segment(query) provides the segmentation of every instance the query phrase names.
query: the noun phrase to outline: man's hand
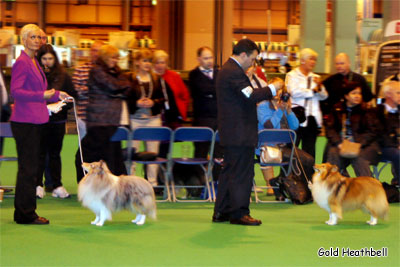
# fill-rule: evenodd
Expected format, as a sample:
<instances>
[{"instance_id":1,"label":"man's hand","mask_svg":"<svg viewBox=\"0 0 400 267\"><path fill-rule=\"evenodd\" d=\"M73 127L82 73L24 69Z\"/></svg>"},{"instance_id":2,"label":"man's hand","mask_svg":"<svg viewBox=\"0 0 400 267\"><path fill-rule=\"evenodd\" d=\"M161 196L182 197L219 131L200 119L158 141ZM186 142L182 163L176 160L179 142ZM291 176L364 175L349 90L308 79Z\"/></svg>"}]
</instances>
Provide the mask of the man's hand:
<instances>
[{"instance_id":1,"label":"man's hand","mask_svg":"<svg viewBox=\"0 0 400 267\"><path fill-rule=\"evenodd\" d=\"M43 98L46 100L47 100L53 97L56 91L54 88L53 89L47 90L44 92L44 94Z\"/></svg>"}]
</instances>

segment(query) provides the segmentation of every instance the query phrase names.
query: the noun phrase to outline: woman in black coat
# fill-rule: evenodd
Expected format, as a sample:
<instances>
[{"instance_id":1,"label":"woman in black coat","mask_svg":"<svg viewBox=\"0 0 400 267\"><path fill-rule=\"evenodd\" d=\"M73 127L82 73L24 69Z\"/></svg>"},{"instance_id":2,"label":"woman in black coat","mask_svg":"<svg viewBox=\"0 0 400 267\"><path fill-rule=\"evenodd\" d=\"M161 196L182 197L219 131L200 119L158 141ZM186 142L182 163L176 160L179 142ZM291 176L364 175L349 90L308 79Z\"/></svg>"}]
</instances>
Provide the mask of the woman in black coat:
<instances>
[{"instance_id":1,"label":"woman in black coat","mask_svg":"<svg viewBox=\"0 0 400 267\"><path fill-rule=\"evenodd\" d=\"M39 168L39 172L37 180L37 195L40 199L44 196L43 183L43 174L46 161L46 189L52 190L52 196L54 197L65 198L70 196L61 183L61 157L60 155L63 143L63 139L65 134L65 127L67 120L68 110L74 105L71 103L67 103L58 113L50 113L49 121L44 128L43 142L41 142L41 159ZM48 84L47 89L54 89L68 93L71 97L76 97L76 92L70 76L69 75L60 64L55 51L50 43L42 46L38 51L37 56L39 63L45 74Z\"/></svg>"},{"instance_id":2,"label":"woman in black coat","mask_svg":"<svg viewBox=\"0 0 400 267\"><path fill-rule=\"evenodd\" d=\"M126 90L131 87L129 81L123 76L121 71L117 64L119 57L119 52L117 48L111 45L101 46L99 58L90 72L88 84L89 86L89 103L87 109L87 124L88 130L87 135L83 138L81 143L84 162L92 162L102 160L106 162L111 172L116 175L127 174L123 159L121 146L120 142L111 142L110 139L114 134L120 125L129 125L128 110L124 94ZM81 158L78 150L76 157L77 181L79 182L83 177L83 172L81 166Z\"/></svg>"},{"instance_id":3,"label":"woman in black coat","mask_svg":"<svg viewBox=\"0 0 400 267\"><path fill-rule=\"evenodd\" d=\"M372 176L369 165L375 163L378 159L379 147L377 141L377 131L378 123L374 112L366 107L365 103L362 102L361 85L357 83L349 83L345 89L344 102L336 104L333 110L329 115L326 124L326 136L328 140L327 151L327 161L338 166L343 174L346 174L346 167L351 163L357 176ZM340 155L340 149L344 139L361 144L360 154L354 158L345 158Z\"/></svg>"}]
</instances>

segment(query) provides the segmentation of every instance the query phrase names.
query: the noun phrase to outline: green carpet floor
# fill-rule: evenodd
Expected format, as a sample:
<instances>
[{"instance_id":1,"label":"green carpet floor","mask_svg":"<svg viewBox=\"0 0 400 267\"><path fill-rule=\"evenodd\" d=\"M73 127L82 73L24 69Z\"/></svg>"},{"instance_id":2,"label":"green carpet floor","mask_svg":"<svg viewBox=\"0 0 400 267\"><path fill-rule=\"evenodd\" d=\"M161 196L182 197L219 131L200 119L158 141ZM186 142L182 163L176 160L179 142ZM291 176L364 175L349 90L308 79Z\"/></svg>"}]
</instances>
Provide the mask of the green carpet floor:
<instances>
[{"instance_id":1,"label":"green carpet floor","mask_svg":"<svg viewBox=\"0 0 400 267\"><path fill-rule=\"evenodd\" d=\"M327 213L315 204L296 206L289 203L281 204L251 204L252 215L262 220L263 224L258 227L245 227L225 223L219 224L211 223L213 204L209 203L198 204L188 203L158 203L158 221L148 220L144 226L137 226L130 222L135 216L126 211L114 214L112 222L106 222L103 227L91 226L90 222L94 217L91 211L81 207L76 198L75 169L73 163L73 156L77 148L76 136L68 135L65 139L63 154L63 182L68 191L74 195L69 199L55 199L48 195L43 199L38 201L38 214L51 220L51 224L46 226L26 225L17 225L12 221L13 207L13 198L6 197L0 205L0 266L7 266L339 266L400 266L399 246L400 238L400 205L390 204L389 219L373 227L366 224L368 216L359 211L344 214L344 219L336 226L328 226L323 223L328 219ZM371 247L377 250L383 247L388 248L388 257L318 257L319 248L333 248L358 250ZM16 163L7 162L0 165L0 177L3 185L15 183ZM16 152L12 141L7 141L4 155L11 155ZM386 168L380 180L389 181L391 177L390 168ZM317 161L319 163L324 139L320 137ZM256 169L257 179L261 184L261 173Z\"/></svg>"}]
</instances>

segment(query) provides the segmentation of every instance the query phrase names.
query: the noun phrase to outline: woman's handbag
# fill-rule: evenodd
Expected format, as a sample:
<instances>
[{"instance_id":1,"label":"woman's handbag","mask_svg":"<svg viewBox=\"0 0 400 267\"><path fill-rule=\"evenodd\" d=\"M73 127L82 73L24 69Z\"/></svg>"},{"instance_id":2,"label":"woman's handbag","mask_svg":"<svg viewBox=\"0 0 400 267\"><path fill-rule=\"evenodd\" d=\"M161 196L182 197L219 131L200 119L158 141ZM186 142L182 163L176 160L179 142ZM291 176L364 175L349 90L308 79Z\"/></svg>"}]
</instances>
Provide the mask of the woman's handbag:
<instances>
[{"instance_id":1,"label":"woman's handbag","mask_svg":"<svg viewBox=\"0 0 400 267\"><path fill-rule=\"evenodd\" d=\"M345 138L341 144L340 152L340 156L344 158L355 158L359 156L361 145L360 143L352 142L346 139Z\"/></svg>"},{"instance_id":2,"label":"woman's handbag","mask_svg":"<svg viewBox=\"0 0 400 267\"><path fill-rule=\"evenodd\" d=\"M360 152L361 145L360 143L352 142L346 138L346 114L342 114L342 137L343 139L339 153L341 157L350 159L358 157Z\"/></svg>"},{"instance_id":3,"label":"woman's handbag","mask_svg":"<svg viewBox=\"0 0 400 267\"><path fill-rule=\"evenodd\" d=\"M269 146L263 146L259 149L261 150L260 158L260 162L265 164L270 163L281 163L282 161L282 152L279 147Z\"/></svg>"}]
</instances>

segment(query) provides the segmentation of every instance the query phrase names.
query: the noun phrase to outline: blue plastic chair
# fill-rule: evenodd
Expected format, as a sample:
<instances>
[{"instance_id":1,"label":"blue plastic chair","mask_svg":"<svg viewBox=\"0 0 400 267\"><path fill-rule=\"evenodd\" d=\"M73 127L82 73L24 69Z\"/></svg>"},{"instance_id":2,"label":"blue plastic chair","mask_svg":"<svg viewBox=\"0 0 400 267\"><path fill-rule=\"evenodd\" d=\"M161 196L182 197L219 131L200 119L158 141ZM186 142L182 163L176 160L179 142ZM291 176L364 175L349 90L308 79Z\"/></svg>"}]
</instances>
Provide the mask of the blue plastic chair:
<instances>
[{"instance_id":1,"label":"blue plastic chair","mask_svg":"<svg viewBox=\"0 0 400 267\"><path fill-rule=\"evenodd\" d=\"M289 176L292 171L293 167L293 162L295 150L296 146L295 147L296 141L296 135L295 131L288 129L264 129L258 132L258 147L265 145L276 146L274 145L290 144L292 148L291 150L290 157L288 161L283 161L280 163L262 163L258 160L255 162L261 166L261 167L272 166L272 167L279 166L284 173L286 177ZM265 186L257 186L254 180L254 191L256 203L270 203L271 201L262 201L258 196L257 192L257 188L269 188ZM275 203L278 201L273 201Z\"/></svg>"},{"instance_id":2,"label":"blue plastic chair","mask_svg":"<svg viewBox=\"0 0 400 267\"><path fill-rule=\"evenodd\" d=\"M130 160L129 160L132 154L132 150L131 133L126 127L121 127L123 126L119 127L111 138L110 140L114 142L123 141L127 141L126 145L127 149L127 157L125 161L125 166L129 175L131 174L131 166L132 164Z\"/></svg>"},{"instance_id":3,"label":"blue plastic chair","mask_svg":"<svg viewBox=\"0 0 400 267\"><path fill-rule=\"evenodd\" d=\"M201 186L187 185L179 186L175 186L174 179L172 178L171 182L173 201L176 202L182 201L189 202L212 202L213 200L211 193L209 182L211 177L210 172L212 168L214 145L215 140L214 137L214 132L211 128L205 127L180 127L175 130L174 134L173 143L178 142L210 142L208 158L181 157L177 158L172 157L172 149L170 155L171 155L169 167L169 172L173 177L172 170L175 163L187 165L197 165L201 167L204 173L205 177L205 184ZM208 196L205 200L181 200L177 199L176 195L175 188L206 188Z\"/></svg>"},{"instance_id":4,"label":"blue plastic chair","mask_svg":"<svg viewBox=\"0 0 400 267\"><path fill-rule=\"evenodd\" d=\"M13 133L12 135L11 127L10 123L6 122L2 122L4 123L0 123L0 137L9 138L13 138ZM9 157L1 155L0 156L0 164L1 162L12 161L16 161L19 159L16 157ZM15 188L15 186L4 186L0 185L0 188ZM0 182L1 184L1 180Z\"/></svg>"},{"instance_id":5,"label":"blue plastic chair","mask_svg":"<svg viewBox=\"0 0 400 267\"><path fill-rule=\"evenodd\" d=\"M152 141L165 142L169 143L168 153L167 158L162 158L157 156L155 160L148 160L132 159L132 162L143 164L145 165L150 164L156 164L160 167L164 174L165 180L163 186L154 186L154 188L164 188L164 200L158 200L159 202L164 201L172 201L171 193L170 188L170 174L168 166L169 166L169 156L171 153L171 148L173 133L171 129L167 127L138 127L133 130L132 135L132 141Z\"/></svg>"}]
</instances>

